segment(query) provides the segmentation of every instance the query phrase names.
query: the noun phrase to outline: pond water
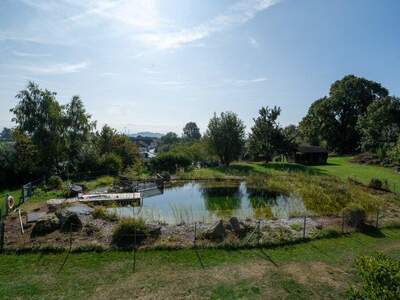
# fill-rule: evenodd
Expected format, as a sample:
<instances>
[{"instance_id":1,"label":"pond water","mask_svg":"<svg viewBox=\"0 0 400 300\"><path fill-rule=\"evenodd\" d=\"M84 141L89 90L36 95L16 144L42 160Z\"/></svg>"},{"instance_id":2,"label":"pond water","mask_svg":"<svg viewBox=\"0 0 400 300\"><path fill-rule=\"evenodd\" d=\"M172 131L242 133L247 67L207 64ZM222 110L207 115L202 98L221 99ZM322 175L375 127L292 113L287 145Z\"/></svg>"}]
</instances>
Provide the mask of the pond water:
<instances>
[{"instance_id":1,"label":"pond water","mask_svg":"<svg viewBox=\"0 0 400 300\"><path fill-rule=\"evenodd\" d=\"M306 210L301 199L292 195L284 195L247 187L246 182L197 182L196 181L183 183L177 186L169 187L159 191L151 192L144 196L143 202L141 206L129 206L113 208L108 208L109 212L114 213L121 217L141 217L148 221L163 221L170 224L187 223L198 221L207 222L212 222L218 219L226 217L235 216L241 219L250 218L256 219L283 218L287 218L290 216L304 214Z\"/></svg>"}]
</instances>

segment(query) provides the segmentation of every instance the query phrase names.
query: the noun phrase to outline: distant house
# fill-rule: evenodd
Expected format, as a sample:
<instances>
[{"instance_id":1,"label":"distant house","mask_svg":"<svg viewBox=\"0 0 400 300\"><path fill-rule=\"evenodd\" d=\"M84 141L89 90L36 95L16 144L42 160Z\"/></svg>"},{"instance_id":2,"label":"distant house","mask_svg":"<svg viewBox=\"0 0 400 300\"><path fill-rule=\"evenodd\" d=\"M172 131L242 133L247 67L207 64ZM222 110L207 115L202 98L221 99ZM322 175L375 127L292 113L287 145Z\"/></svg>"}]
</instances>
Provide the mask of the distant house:
<instances>
[{"instance_id":1,"label":"distant house","mask_svg":"<svg viewBox=\"0 0 400 300\"><path fill-rule=\"evenodd\" d=\"M328 151L325 149L321 147L308 145L299 145L294 152L290 155L289 156L289 161L306 165L317 165L326 164L327 162L328 155Z\"/></svg>"}]
</instances>

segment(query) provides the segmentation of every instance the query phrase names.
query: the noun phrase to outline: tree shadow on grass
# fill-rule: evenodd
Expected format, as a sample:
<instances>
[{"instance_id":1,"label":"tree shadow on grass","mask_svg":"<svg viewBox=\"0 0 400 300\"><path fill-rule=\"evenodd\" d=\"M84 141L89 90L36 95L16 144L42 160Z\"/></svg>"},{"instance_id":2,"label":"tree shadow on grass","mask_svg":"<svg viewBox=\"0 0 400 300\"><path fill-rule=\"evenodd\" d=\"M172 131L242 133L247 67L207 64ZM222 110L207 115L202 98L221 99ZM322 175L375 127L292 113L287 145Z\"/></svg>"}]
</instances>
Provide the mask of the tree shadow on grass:
<instances>
[{"instance_id":1,"label":"tree shadow on grass","mask_svg":"<svg viewBox=\"0 0 400 300\"><path fill-rule=\"evenodd\" d=\"M263 248L259 248L260 254L257 256L263 257L261 258L265 259L270 262L276 267L278 268L279 267L278 265L271 257Z\"/></svg>"},{"instance_id":2,"label":"tree shadow on grass","mask_svg":"<svg viewBox=\"0 0 400 300\"><path fill-rule=\"evenodd\" d=\"M368 236L376 238L384 238L385 236L385 235L380 229L375 227L376 226L368 225L364 225L362 229L361 230L362 233Z\"/></svg>"},{"instance_id":3,"label":"tree shadow on grass","mask_svg":"<svg viewBox=\"0 0 400 300\"><path fill-rule=\"evenodd\" d=\"M305 173L311 175L319 175L323 174L323 170L310 166L294 163L268 163L263 165L265 168L279 171L292 172L298 172Z\"/></svg>"}]
</instances>

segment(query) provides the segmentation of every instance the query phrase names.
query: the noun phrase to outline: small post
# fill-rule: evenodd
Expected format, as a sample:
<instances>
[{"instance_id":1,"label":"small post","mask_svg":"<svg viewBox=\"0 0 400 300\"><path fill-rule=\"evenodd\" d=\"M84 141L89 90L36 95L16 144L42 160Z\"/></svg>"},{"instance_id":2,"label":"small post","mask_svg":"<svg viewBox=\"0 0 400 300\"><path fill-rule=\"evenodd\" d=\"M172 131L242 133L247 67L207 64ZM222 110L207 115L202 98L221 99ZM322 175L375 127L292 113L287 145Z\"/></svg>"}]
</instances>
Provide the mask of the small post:
<instances>
[{"instance_id":1,"label":"small post","mask_svg":"<svg viewBox=\"0 0 400 300\"><path fill-rule=\"evenodd\" d=\"M374 227L378 228L379 222L379 210L378 208L376 215L376 226Z\"/></svg>"},{"instance_id":2,"label":"small post","mask_svg":"<svg viewBox=\"0 0 400 300\"><path fill-rule=\"evenodd\" d=\"M0 253L2 253L4 248L4 234L5 230L3 217L1 207L0 209Z\"/></svg>"},{"instance_id":3,"label":"small post","mask_svg":"<svg viewBox=\"0 0 400 300\"><path fill-rule=\"evenodd\" d=\"M345 220L345 216L343 211L342 213L342 233L344 233Z\"/></svg>"},{"instance_id":4,"label":"small post","mask_svg":"<svg viewBox=\"0 0 400 300\"><path fill-rule=\"evenodd\" d=\"M194 240L193 243L195 248L196 246L196 242L197 230L197 226L195 225L197 225L195 221L194 228Z\"/></svg>"},{"instance_id":5,"label":"small post","mask_svg":"<svg viewBox=\"0 0 400 300\"><path fill-rule=\"evenodd\" d=\"M133 256L133 272L135 272L136 268L136 226L134 229L134 241Z\"/></svg>"},{"instance_id":6,"label":"small post","mask_svg":"<svg viewBox=\"0 0 400 300\"><path fill-rule=\"evenodd\" d=\"M4 216L7 216L8 214L8 199L9 195L7 194L4 201L4 212L5 212Z\"/></svg>"},{"instance_id":7,"label":"small post","mask_svg":"<svg viewBox=\"0 0 400 300\"><path fill-rule=\"evenodd\" d=\"M23 221L22 223L21 211L22 210L18 209L18 212L20 224L22 234L24 234Z\"/></svg>"},{"instance_id":8,"label":"small post","mask_svg":"<svg viewBox=\"0 0 400 300\"><path fill-rule=\"evenodd\" d=\"M305 214L304 218L303 233L303 240L306 236L306 221L307 217Z\"/></svg>"}]
</instances>

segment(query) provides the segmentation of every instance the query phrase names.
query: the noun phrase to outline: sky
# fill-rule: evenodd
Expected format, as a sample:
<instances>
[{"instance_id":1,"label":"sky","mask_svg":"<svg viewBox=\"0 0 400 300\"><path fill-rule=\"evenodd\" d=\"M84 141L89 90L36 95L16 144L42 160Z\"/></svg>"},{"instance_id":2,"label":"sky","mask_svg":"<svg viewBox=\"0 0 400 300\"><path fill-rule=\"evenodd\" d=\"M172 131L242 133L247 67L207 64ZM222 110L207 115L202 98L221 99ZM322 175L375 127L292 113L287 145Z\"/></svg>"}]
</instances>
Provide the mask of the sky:
<instances>
[{"instance_id":1,"label":"sky","mask_svg":"<svg viewBox=\"0 0 400 300\"><path fill-rule=\"evenodd\" d=\"M44 88L57 92L57 99L66 104L75 94L81 97L87 110L98 123L98 128L107 123L120 131L130 133L145 131L165 133L169 131L181 132L186 122L193 121L197 123L203 133L212 114L227 111L236 112L249 129L262 106L280 106L282 111L279 121L281 125L297 124L306 113L312 102L328 93L330 84L349 73L382 83L394 95L400 96L400 27L398 23L400 0L170 0L0 0L0 127L12 126L10 109L17 104L16 93L26 87L28 81L34 81Z\"/></svg>"}]
</instances>

